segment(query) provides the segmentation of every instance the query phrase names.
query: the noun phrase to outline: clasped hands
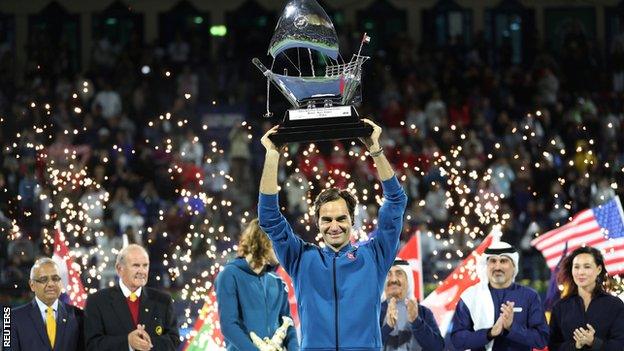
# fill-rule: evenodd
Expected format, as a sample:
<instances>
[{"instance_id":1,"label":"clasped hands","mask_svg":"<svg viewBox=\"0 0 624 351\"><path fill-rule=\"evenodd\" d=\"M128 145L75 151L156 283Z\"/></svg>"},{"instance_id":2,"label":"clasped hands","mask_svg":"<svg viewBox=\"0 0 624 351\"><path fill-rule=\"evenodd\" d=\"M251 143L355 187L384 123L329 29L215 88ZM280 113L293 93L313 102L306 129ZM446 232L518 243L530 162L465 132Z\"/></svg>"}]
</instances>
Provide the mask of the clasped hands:
<instances>
[{"instance_id":1,"label":"clasped hands","mask_svg":"<svg viewBox=\"0 0 624 351\"><path fill-rule=\"evenodd\" d=\"M594 328L590 324L586 324L587 328L580 327L574 330L573 335L575 342L575 347L580 350L585 344L589 347L593 346L595 333Z\"/></svg>"},{"instance_id":2,"label":"clasped hands","mask_svg":"<svg viewBox=\"0 0 624 351\"><path fill-rule=\"evenodd\" d=\"M145 325L141 324L138 324L136 329L128 334L128 343L131 348L138 351L147 351L153 348L153 343L152 345L151 339L149 335L145 330Z\"/></svg>"},{"instance_id":3,"label":"clasped hands","mask_svg":"<svg viewBox=\"0 0 624 351\"><path fill-rule=\"evenodd\" d=\"M274 334L269 340L268 336L263 339L258 336L255 332L251 331L250 336L255 346L258 347L259 351L282 351L286 349L282 345L287 333L288 328L294 324L291 318L285 316L281 316L283 321L280 327L276 330Z\"/></svg>"},{"instance_id":4,"label":"clasped hands","mask_svg":"<svg viewBox=\"0 0 624 351\"><path fill-rule=\"evenodd\" d=\"M396 304L398 300L394 297L389 299L388 305L388 309L386 315L386 322L390 327L394 328L396 324L398 317L398 312ZM418 316L418 301L411 299L404 299L407 307L408 322L413 323Z\"/></svg>"},{"instance_id":5,"label":"clasped hands","mask_svg":"<svg viewBox=\"0 0 624 351\"><path fill-rule=\"evenodd\" d=\"M498 336L505 330L510 330L513 323L514 311L514 302L508 301L501 305L499 317L491 329L489 335L493 338Z\"/></svg>"}]
</instances>

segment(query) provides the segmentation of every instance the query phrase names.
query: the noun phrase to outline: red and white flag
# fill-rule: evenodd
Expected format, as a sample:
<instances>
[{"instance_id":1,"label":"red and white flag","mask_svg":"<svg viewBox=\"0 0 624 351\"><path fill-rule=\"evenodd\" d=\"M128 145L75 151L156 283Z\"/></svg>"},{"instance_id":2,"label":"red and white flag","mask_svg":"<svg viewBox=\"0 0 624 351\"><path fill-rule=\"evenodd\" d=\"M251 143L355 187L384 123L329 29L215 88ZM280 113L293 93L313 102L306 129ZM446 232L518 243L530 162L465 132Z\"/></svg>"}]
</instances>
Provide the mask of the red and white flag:
<instances>
[{"instance_id":1,"label":"red and white flag","mask_svg":"<svg viewBox=\"0 0 624 351\"><path fill-rule=\"evenodd\" d=\"M422 259L420 239L421 234L420 231L416 231L415 233L400 251L397 257L408 262L413 273L414 281L414 296L418 301L422 301L424 296L422 268Z\"/></svg>"},{"instance_id":2,"label":"red and white flag","mask_svg":"<svg viewBox=\"0 0 624 351\"><path fill-rule=\"evenodd\" d=\"M54 251L52 259L56 262L59 267L63 285L69 298L70 303L73 305L84 309L87 297L87 294L82 283L80 276L81 268L79 264L75 263L70 256L68 247L68 245L58 223L55 227L54 246Z\"/></svg>"},{"instance_id":3,"label":"red and white flag","mask_svg":"<svg viewBox=\"0 0 624 351\"><path fill-rule=\"evenodd\" d=\"M547 264L551 270L555 268L567 243L567 252L569 253L581 246L589 246L599 249L603 254L607 271L611 275L624 274L624 214L619 198L615 197L599 206L581 211L572 218L570 222L560 227L547 232L532 241L531 245L540 251L545 258Z\"/></svg>"},{"instance_id":4,"label":"red and white flag","mask_svg":"<svg viewBox=\"0 0 624 351\"><path fill-rule=\"evenodd\" d=\"M493 241L495 237L491 232L482 242L461 264L457 266L449 276L430 294L425 298L422 304L430 309L433 313L443 336L448 332L448 328L454 314L456 306L462 293L471 286L479 282L476 269L477 265L477 260L490 245Z\"/></svg>"},{"instance_id":5,"label":"red and white flag","mask_svg":"<svg viewBox=\"0 0 624 351\"><path fill-rule=\"evenodd\" d=\"M289 276L281 266L279 266L276 273L283 280L287 287L288 291L288 297L290 308L291 316L293 320L295 326L298 330L300 322L298 315L297 303L295 295L294 289L291 278Z\"/></svg>"},{"instance_id":6,"label":"red and white flag","mask_svg":"<svg viewBox=\"0 0 624 351\"><path fill-rule=\"evenodd\" d=\"M195 323L188 339L183 349L185 351L216 350L222 350L225 346L224 339L220 330L217 302L216 301L216 294L214 289L210 289L207 296L207 300L204 304Z\"/></svg>"}]
</instances>

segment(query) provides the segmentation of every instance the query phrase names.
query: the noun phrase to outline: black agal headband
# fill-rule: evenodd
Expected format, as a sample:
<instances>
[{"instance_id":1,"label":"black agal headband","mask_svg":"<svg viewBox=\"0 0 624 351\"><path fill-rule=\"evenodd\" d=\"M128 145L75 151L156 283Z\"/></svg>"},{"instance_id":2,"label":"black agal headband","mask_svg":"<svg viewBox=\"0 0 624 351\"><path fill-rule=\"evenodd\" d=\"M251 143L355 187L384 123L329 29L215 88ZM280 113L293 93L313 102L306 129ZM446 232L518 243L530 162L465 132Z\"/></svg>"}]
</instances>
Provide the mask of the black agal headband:
<instances>
[{"instance_id":1,"label":"black agal headband","mask_svg":"<svg viewBox=\"0 0 624 351\"><path fill-rule=\"evenodd\" d=\"M513 247L510 247L506 248L488 248L483 252L486 254L490 255L494 255L511 254L516 253L516 251Z\"/></svg>"}]
</instances>

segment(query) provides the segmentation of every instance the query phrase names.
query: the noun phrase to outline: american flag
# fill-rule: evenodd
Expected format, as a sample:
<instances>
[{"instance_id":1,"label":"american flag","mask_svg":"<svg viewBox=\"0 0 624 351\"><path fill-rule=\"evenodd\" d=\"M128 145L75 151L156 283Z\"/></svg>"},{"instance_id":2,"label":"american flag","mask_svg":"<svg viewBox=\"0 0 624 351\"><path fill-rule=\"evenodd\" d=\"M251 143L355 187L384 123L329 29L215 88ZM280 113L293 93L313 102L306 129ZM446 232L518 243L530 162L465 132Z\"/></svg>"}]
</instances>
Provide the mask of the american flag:
<instances>
[{"instance_id":1,"label":"american flag","mask_svg":"<svg viewBox=\"0 0 624 351\"><path fill-rule=\"evenodd\" d=\"M555 268L567 241L568 253L582 246L591 246L600 250L604 256L606 268L610 275L624 274L624 214L619 198L615 197L605 203L596 207L584 210L575 215L570 222L558 228L545 233L532 241L531 245L538 249L545 258L548 266L551 270Z\"/></svg>"}]
</instances>

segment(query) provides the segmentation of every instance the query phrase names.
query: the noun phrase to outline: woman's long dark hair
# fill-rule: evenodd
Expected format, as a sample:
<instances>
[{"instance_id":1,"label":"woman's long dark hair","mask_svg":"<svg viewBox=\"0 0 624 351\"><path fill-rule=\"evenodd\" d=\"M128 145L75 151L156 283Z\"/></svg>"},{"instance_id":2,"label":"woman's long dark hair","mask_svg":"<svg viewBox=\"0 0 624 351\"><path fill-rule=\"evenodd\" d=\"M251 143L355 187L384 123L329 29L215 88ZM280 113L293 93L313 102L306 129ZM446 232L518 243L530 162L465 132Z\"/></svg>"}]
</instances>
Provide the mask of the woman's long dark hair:
<instances>
[{"instance_id":1,"label":"woman's long dark hair","mask_svg":"<svg viewBox=\"0 0 624 351\"><path fill-rule=\"evenodd\" d=\"M592 256L596 265L602 268L596 279L596 284L591 296L595 296L597 293L602 292L609 291L611 286L611 282L608 276L603 257L599 250L592 247L580 247L575 250L563 260L562 265L557 277L557 283L563 286L562 298L573 295L578 294L578 288L573 279L572 271L574 258L581 254L588 254Z\"/></svg>"}]
</instances>

